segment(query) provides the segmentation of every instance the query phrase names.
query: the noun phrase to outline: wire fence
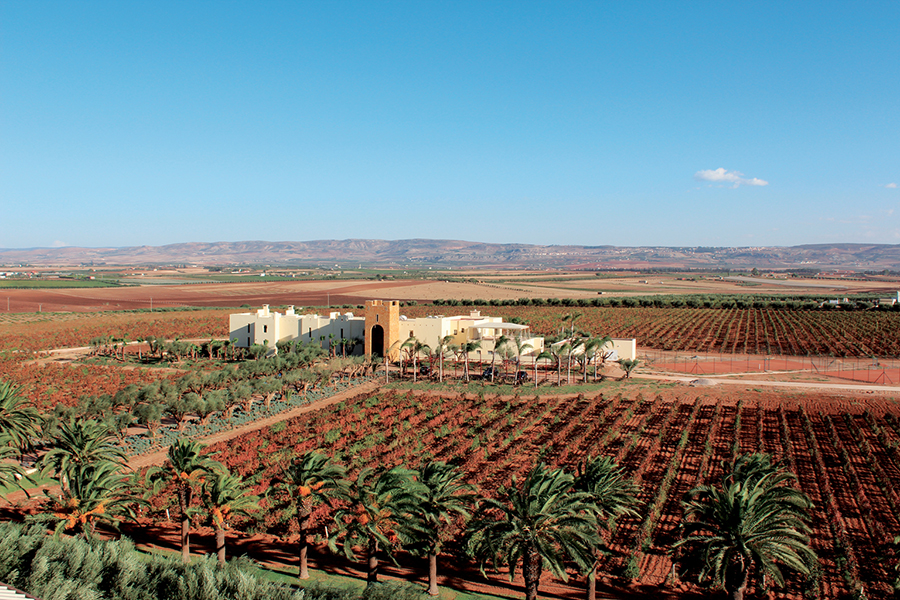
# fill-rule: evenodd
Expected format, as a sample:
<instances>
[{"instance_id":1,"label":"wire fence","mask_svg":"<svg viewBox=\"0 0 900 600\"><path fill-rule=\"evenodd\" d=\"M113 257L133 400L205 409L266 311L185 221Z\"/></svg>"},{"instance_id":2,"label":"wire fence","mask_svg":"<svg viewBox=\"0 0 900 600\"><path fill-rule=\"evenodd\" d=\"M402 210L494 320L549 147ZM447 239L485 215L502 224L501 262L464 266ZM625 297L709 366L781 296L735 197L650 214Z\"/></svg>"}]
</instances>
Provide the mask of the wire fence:
<instances>
[{"instance_id":1,"label":"wire fence","mask_svg":"<svg viewBox=\"0 0 900 600\"><path fill-rule=\"evenodd\" d=\"M703 376L711 375L784 372L805 372L818 375L874 384L893 385L900 383L900 358L809 356L757 355L701 353L681 353L642 349L638 356L645 364L658 370Z\"/></svg>"}]
</instances>

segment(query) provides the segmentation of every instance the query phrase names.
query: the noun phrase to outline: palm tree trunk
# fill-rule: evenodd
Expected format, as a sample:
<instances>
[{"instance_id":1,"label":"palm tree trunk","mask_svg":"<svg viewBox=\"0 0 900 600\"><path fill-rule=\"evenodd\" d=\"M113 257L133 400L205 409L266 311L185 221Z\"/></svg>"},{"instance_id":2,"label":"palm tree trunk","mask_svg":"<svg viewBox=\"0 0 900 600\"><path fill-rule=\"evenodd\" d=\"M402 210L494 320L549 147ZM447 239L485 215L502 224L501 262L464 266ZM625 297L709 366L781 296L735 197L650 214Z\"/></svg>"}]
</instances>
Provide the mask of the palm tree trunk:
<instances>
[{"instance_id":1,"label":"palm tree trunk","mask_svg":"<svg viewBox=\"0 0 900 600\"><path fill-rule=\"evenodd\" d=\"M432 596L439 596L439 589L437 583L437 554L428 554L429 564L429 585L427 593Z\"/></svg>"},{"instance_id":2,"label":"palm tree trunk","mask_svg":"<svg viewBox=\"0 0 900 600\"><path fill-rule=\"evenodd\" d=\"M587 583L586 600L596 600L596 565L588 575L587 579Z\"/></svg>"},{"instance_id":3,"label":"palm tree trunk","mask_svg":"<svg viewBox=\"0 0 900 600\"><path fill-rule=\"evenodd\" d=\"M308 566L308 544L305 539L306 535L302 535L299 544L299 549L298 553L299 557L299 571L298 578L304 580L309 579Z\"/></svg>"},{"instance_id":4,"label":"palm tree trunk","mask_svg":"<svg viewBox=\"0 0 900 600\"><path fill-rule=\"evenodd\" d=\"M225 533L224 529L217 529L215 537L216 544L216 548L218 559L219 564L224 566L226 561L225 538Z\"/></svg>"},{"instance_id":5,"label":"palm tree trunk","mask_svg":"<svg viewBox=\"0 0 900 600\"><path fill-rule=\"evenodd\" d=\"M309 526L309 512L304 511L301 517L301 530L298 542L299 572L298 579L309 579L308 566L308 550L309 546L307 533Z\"/></svg>"},{"instance_id":6,"label":"palm tree trunk","mask_svg":"<svg viewBox=\"0 0 900 600\"><path fill-rule=\"evenodd\" d=\"M370 537L368 545L368 559L367 584L376 583L378 582L378 573L379 563L377 554L378 550L378 542L374 539Z\"/></svg>"},{"instance_id":7,"label":"palm tree trunk","mask_svg":"<svg viewBox=\"0 0 900 600\"><path fill-rule=\"evenodd\" d=\"M732 587L730 591L732 600L743 600L745 591L746 591L748 585L750 568L744 568L740 582L736 587Z\"/></svg>"},{"instance_id":8,"label":"palm tree trunk","mask_svg":"<svg viewBox=\"0 0 900 600\"><path fill-rule=\"evenodd\" d=\"M525 600L538 600L538 588L541 572L541 557L534 547L530 547L523 561L523 577L525 585Z\"/></svg>"},{"instance_id":9,"label":"palm tree trunk","mask_svg":"<svg viewBox=\"0 0 900 600\"><path fill-rule=\"evenodd\" d=\"M182 559L185 564L190 563L190 519L187 512L191 499L191 488L182 486L179 492L179 501L182 520L181 523L181 537Z\"/></svg>"}]
</instances>

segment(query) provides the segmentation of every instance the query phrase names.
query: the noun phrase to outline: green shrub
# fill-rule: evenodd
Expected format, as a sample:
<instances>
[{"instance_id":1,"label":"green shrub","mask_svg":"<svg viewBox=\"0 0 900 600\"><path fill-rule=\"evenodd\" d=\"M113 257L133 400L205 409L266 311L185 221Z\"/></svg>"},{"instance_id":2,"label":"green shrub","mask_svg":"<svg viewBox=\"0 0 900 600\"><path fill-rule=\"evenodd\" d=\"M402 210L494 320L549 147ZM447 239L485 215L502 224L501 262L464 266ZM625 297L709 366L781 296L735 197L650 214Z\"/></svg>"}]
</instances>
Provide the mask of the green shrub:
<instances>
[{"instance_id":1,"label":"green shrub","mask_svg":"<svg viewBox=\"0 0 900 600\"><path fill-rule=\"evenodd\" d=\"M259 578L249 560L236 558L220 568L214 556L197 558L186 566L176 559L137 553L131 541L86 541L80 538L48 536L42 527L3 523L0 527L0 581L46 600L180 600L186 598L194 600L220 600L224 598L240 598L244 600L310 600L303 592Z\"/></svg>"}]
</instances>

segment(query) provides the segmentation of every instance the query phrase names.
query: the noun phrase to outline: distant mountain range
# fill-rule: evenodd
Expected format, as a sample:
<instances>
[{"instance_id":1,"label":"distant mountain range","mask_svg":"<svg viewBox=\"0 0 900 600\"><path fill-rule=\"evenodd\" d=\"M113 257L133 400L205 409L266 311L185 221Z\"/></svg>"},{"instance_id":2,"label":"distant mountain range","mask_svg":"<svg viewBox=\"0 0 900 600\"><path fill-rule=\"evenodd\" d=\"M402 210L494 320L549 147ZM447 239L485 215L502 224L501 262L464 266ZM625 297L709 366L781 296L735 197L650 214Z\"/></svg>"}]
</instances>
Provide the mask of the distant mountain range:
<instances>
[{"instance_id":1,"label":"distant mountain range","mask_svg":"<svg viewBox=\"0 0 900 600\"><path fill-rule=\"evenodd\" d=\"M649 268L706 268L710 267L868 271L900 270L900 245L864 244L825 244L784 247L643 247L501 244L425 239L395 240L352 239L294 242L268 242L262 241L195 243L115 248L86 248L74 247L18 249L0 249L0 265L64 266L85 265L159 265L188 264L208 266L243 265L310 266L453 267L622 269Z\"/></svg>"}]
</instances>

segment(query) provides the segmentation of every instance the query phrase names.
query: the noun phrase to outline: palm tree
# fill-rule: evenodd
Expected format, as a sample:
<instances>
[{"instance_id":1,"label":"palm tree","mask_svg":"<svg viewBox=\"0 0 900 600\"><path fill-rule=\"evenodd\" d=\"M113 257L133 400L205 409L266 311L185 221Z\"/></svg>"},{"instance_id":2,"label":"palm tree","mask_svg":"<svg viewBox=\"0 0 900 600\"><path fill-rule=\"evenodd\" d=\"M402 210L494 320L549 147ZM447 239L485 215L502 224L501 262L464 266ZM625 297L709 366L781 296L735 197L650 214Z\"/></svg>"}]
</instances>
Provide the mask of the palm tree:
<instances>
[{"instance_id":1,"label":"palm tree","mask_svg":"<svg viewBox=\"0 0 900 600\"><path fill-rule=\"evenodd\" d=\"M124 466L126 459L124 451L115 444L116 440L115 434L106 423L93 420L71 420L60 425L55 440L54 447L40 459L41 471L42 475L53 473L57 474L64 489L67 488L70 472L82 466L108 462L119 468Z\"/></svg>"},{"instance_id":2,"label":"palm tree","mask_svg":"<svg viewBox=\"0 0 900 600\"><path fill-rule=\"evenodd\" d=\"M521 483L514 476L511 487L501 486L498 491L499 499L486 499L469 527L470 536L469 551L480 559L482 574L486 560L496 566L508 564L511 580L520 561L524 580L526 600L536 600L541 572L546 565L558 577L567 581L566 564L570 560L586 573L593 568L595 551L601 541L597 532L597 518L589 494L573 490L573 477L561 469L553 469L541 463L534 467Z\"/></svg>"},{"instance_id":3,"label":"palm tree","mask_svg":"<svg viewBox=\"0 0 900 600\"><path fill-rule=\"evenodd\" d=\"M63 488L62 497L45 490L45 493L54 503L54 511L37 518L41 521L58 521L55 530L57 536L64 531L72 530L74 534L80 529L82 534L88 538L92 537L96 521L103 521L117 528L118 524L125 519L137 520L134 507L148 503L135 495L136 483L130 478L121 473L119 464L106 461L91 463L80 463L71 466L66 473L67 483Z\"/></svg>"},{"instance_id":4,"label":"palm tree","mask_svg":"<svg viewBox=\"0 0 900 600\"><path fill-rule=\"evenodd\" d=\"M20 394L21 388L15 387L10 382L0 381L0 435L7 436L10 443L22 453L29 447L33 438L37 437L37 433L41 419L36 407L26 404L26 398Z\"/></svg>"},{"instance_id":5,"label":"palm tree","mask_svg":"<svg viewBox=\"0 0 900 600\"><path fill-rule=\"evenodd\" d=\"M348 484L346 469L341 465L333 462L330 457L315 451L310 451L294 459L285 471L282 481L278 483L278 489L287 493L290 502L294 507L298 516L300 534L298 543L299 569L298 578L308 580L308 555L309 541L313 528L311 516L316 506L329 502L333 499L346 497Z\"/></svg>"},{"instance_id":6,"label":"palm tree","mask_svg":"<svg viewBox=\"0 0 900 600\"><path fill-rule=\"evenodd\" d=\"M502 352L502 349L509 343L510 339L505 335L501 335L495 342L493 351L491 353L492 358L491 363L491 381L493 384L495 371L494 366L495 362L495 358L498 352Z\"/></svg>"},{"instance_id":7,"label":"palm tree","mask_svg":"<svg viewBox=\"0 0 900 600\"><path fill-rule=\"evenodd\" d=\"M556 364L557 372L557 386L561 385L561 366L563 357L571 354L572 348L570 343L566 342L559 345L552 345L550 350L552 357Z\"/></svg>"},{"instance_id":8,"label":"palm tree","mask_svg":"<svg viewBox=\"0 0 900 600\"><path fill-rule=\"evenodd\" d=\"M397 341L393 342L390 346L384 353L385 383L389 383L389 365L390 355L400 347L401 343L398 339ZM403 373L402 370L402 352L401 350L400 355L401 377Z\"/></svg>"},{"instance_id":9,"label":"palm tree","mask_svg":"<svg viewBox=\"0 0 900 600\"><path fill-rule=\"evenodd\" d=\"M573 342L566 344L567 366L567 385L571 385L571 374L573 358L578 354L579 350L583 350L583 342Z\"/></svg>"},{"instance_id":10,"label":"palm tree","mask_svg":"<svg viewBox=\"0 0 900 600\"><path fill-rule=\"evenodd\" d=\"M534 373L534 384L536 388L538 385L538 362L543 359L547 359L551 360L555 357L551 351L544 350L534 357L533 363Z\"/></svg>"},{"instance_id":11,"label":"palm tree","mask_svg":"<svg viewBox=\"0 0 900 600\"><path fill-rule=\"evenodd\" d=\"M600 337L596 338L592 341L595 345L595 349L592 357L594 362L594 379L596 382L597 376L597 368L598 362L602 364L610 353L605 353L603 350L606 346L612 343L612 338L607 335Z\"/></svg>"},{"instance_id":12,"label":"palm tree","mask_svg":"<svg viewBox=\"0 0 900 600\"><path fill-rule=\"evenodd\" d=\"M686 521L682 523L682 539L673 547L680 550L679 559L686 573L696 572L699 581L724 589L734 600L741 600L752 578L763 574L780 586L784 584L783 566L808 576L818 558L810 547L808 519L812 503L806 494L790 485L797 478L774 463L765 455L737 456L723 477L719 486L701 485L688 492L684 505Z\"/></svg>"},{"instance_id":13,"label":"palm tree","mask_svg":"<svg viewBox=\"0 0 900 600\"><path fill-rule=\"evenodd\" d=\"M443 543L449 530L452 526L454 517L458 516L468 520L470 516L469 510L475 502L475 486L462 481L464 474L454 466L441 462L430 461L420 470L419 479L423 487L423 497L418 505L416 515L422 522L421 528L424 534L425 551L429 561L429 581L428 594L436 596L440 593L437 584L437 556L441 553Z\"/></svg>"},{"instance_id":14,"label":"palm tree","mask_svg":"<svg viewBox=\"0 0 900 600\"><path fill-rule=\"evenodd\" d=\"M582 360L583 364L583 382L587 384L590 363L596 359L602 347L607 343L609 339L607 336L603 338L592 338L585 342L583 346ZM596 361L595 363L595 380L596 378Z\"/></svg>"},{"instance_id":15,"label":"palm tree","mask_svg":"<svg viewBox=\"0 0 900 600\"><path fill-rule=\"evenodd\" d=\"M614 460L608 457L593 458L590 454L579 467L574 482L574 488L589 495L600 527L610 532L614 529L616 517L625 516L638 516L636 509L638 502L637 495L640 488L631 480L626 477L622 468L618 466ZM588 576L587 600L594 600L596 596L596 562Z\"/></svg>"},{"instance_id":16,"label":"palm tree","mask_svg":"<svg viewBox=\"0 0 900 600\"><path fill-rule=\"evenodd\" d=\"M569 321L570 325L570 329L569 338L574 337L575 329L575 324L584 314L580 312L573 312L565 315L562 319L564 322Z\"/></svg>"},{"instance_id":17,"label":"palm tree","mask_svg":"<svg viewBox=\"0 0 900 600\"><path fill-rule=\"evenodd\" d=\"M368 559L367 584L378 583L379 552L383 552L396 564L392 551L395 546L411 541L414 536L414 521L412 517L423 498L422 486L415 481L415 471L396 466L389 469L379 469L367 468L362 470L348 488L348 506L338 511L337 516L338 523L344 528L343 550L346 558L355 559L354 545L365 545Z\"/></svg>"},{"instance_id":18,"label":"palm tree","mask_svg":"<svg viewBox=\"0 0 900 600\"><path fill-rule=\"evenodd\" d=\"M225 547L225 531L229 518L236 515L249 516L249 512L259 509L258 503L259 497L248 493L248 489L240 478L220 470L207 479L203 488L202 501L216 530L216 547L219 564L224 565L226 556Z\"/></svg>"},{"instance_id":19,"label":"palm tree","mask_svg":"<svg viewBox=\"0 0 900 600\"><path fill-rule=\"evenodd\" d=\"M529 351L533 349L532 344L523 341L523 340L520 336L512 339L516 354L516 368L518 371L520 364L522 355Z\"/></svg>"},{"instance_id":20,"label":"palm tree","mask_svg":"<svg viewBox=\"0 0 900 600\"><path fill-rule=\"evenodd\" d=\"M22 479L25 474L16 457L17 453L16 449L10 445L11 442L9 437L5 435L0 435L0 486L8 488L15 486L22 490L26 489L22 486Z\"/></svg>"},{"instance_id":21,"label":"palm tree","mask_svg":"<svg viewBox=\"0 0 900 600\"><path fill-rule=\"evenodd\" d=\"M448 352L452 352L453 344L452 346L453 336L451 335L446 335L440 339L434 350L434 354L438 355L439 363L439 381L443 383L443 363L444 355Z\"/></svg>"},{"instance_id":22,"label":"palm tree","mask_svg":"<svg viewBox=\"0 0 900 600\"><path fill-rule=\"evenodd\" d=\"M625 376L622 378L625 379L630 378L631 372L636 369L640 362L640 360L636 359L620 359L619 362L621 367L625 372Z\"/></svg>"},{"instance_id":23,"label":"palm tree","mask_svg":"<svg viewBox=\"0 0 900 600\"><path fill-rule=\"evenodd\" d=\"M474 340L465 342L459 346L459 351L465 360L465 378L466 382L469 382L469 354L478 350L481 348L481 342L476 340Z\"/></svg>"},{"instance_id":24,"label":"palm tree","mask_svg":"<svg viewBox=\"0 0 900 600\"><path fill-rule=\"evenodd\" d=\"M401 347L401 351L404 347L413 363L413 382L417 382L417 374L418 370L417 365L417 358L420 353L424 353L427 355L431 350L430 346L424 344L415 337L410 337L405 341Z\"/></svg>"},{"instance_id":25,"label":"palm tree","mask_svg":"<svg viewBox=\"0 0 900 600\"><path fill-rule=\"evenodd\" d=\"M190 521L193 511L191 506L195 487L203 484L207 477L217 472L225 471L224 466L200 453L205 446L187 439L179 438L169 448L165 468L152 467L147 471L146 478L152 485L151 490L156 493L168 484L175 484L181 518L181 537L182 559L185 563L190 562Z\"/></svg>"}]
</instances>

